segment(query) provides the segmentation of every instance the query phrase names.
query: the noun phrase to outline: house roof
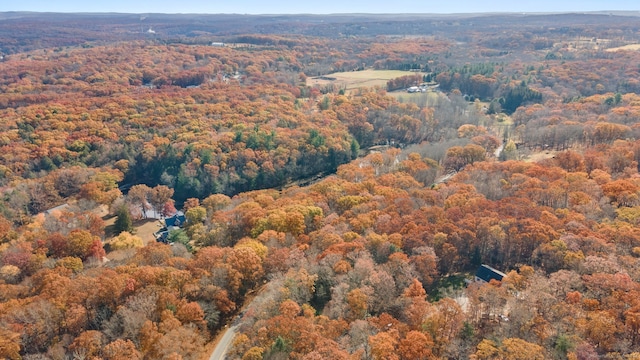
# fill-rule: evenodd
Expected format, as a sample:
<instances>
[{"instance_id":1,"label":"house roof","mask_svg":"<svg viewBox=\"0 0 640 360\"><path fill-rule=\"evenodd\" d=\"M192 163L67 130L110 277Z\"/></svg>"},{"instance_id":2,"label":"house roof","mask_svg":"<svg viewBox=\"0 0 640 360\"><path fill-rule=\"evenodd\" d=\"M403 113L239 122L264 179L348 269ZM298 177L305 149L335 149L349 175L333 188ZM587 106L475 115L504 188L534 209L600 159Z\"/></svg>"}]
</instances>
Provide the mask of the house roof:
<instances>
[{"instance_id":1,"label":"house roof","mask_svg":"<svg viewBox=\"0 0 640 360\"><path fill-rule=\"evenodd\" d=\"M486 282L490 282L491 279L501 281L506 274L490 266L486 265L481 265L478 269L476 273L476 277Z\"/></svg>"},{"instance_id":2,"label":"house roof","mask_svg":"<svg viewBox=\"0 0 640 360\"><path fill-rule=\"evenodd\" d=\"M177 214L173 216L165 219L165 223L166 227L181 227L184 223L186 219L184 215L182 214Z\"/></svg>"}]
</instances>

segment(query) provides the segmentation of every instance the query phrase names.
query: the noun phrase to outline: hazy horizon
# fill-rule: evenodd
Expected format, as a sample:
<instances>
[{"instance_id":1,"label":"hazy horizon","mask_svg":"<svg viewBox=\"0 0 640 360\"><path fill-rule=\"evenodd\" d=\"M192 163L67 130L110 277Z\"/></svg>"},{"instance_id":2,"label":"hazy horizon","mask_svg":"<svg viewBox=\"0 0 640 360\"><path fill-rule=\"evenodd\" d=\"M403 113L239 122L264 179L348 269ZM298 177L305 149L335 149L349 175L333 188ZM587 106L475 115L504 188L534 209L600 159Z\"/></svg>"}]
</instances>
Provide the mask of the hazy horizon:
<instances>
[{"instance_id":1,"label":"hazy horizon","mask_svg":"<svg viewBox=\"0 0 640 360\"><path fill-rule=\"evenodd\" d=\"M220 4L216 4L203 0L176 2L172 0L141 0L137 1L113 0L108 2L94 3L77 0L61 0L54 2L47 0L24 0L7 4L0 4L0 12L16 11L77 13L106 13L110 12L139 14L146 13L187 14L354 14L455 14L482 13L547 13L619 11L639 11L640 7L631 4L627 1L615 0L605 2L599 1L563 1L541 0L534 3L521 3L503 0L486 3L468 0L462 0L452 3L431 4L427 3L405 3L400 6L390 2L357 0L349 2L333 0L311 3L294 3L282 1L263 2L254 0L241 0Z\"/></svg>"}]
</instances>

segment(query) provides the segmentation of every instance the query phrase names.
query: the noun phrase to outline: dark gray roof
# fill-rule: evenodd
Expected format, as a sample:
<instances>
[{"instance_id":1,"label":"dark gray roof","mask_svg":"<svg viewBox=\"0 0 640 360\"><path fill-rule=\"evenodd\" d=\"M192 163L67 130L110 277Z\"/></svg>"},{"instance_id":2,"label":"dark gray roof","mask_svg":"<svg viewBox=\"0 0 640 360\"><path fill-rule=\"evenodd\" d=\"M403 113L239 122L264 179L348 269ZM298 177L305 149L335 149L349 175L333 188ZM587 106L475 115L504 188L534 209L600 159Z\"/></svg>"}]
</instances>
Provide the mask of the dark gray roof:
<instances>
[{"instance_id":1,"label":"dark gray roof","mask_svg":"<svg viewBox=\"0 0 640 360\"><path fill-rule=\"evenodd\" d=\"M156 238L156 241L166 243L168 242L168 239L169 231L165 229L161 229L161 230L153 234Z\"/></svg>"},{"instance_id":2,"label":"dark gray roof","mask_svg":"<svg viewBox=\"0 0 640 360\"><path fill-rule=\"evenodd\" d=\"M501 281L506 274L487 265L481 265L478 269L476 273L476 276L484 281L489 282L493 279L496 280Z\"/></svg>"},{"instance_id":3,"label":"dark gray roof","mask_svg":"<svg viewBox=\"0 0 640 360\"><path fill-rule=\"evenodd\" d=\"M180 214L177 214L173 216L165 219L165 225L168 227L180 227L184 225L186 219L184 215Z\"/></svg>"}]
</instances>

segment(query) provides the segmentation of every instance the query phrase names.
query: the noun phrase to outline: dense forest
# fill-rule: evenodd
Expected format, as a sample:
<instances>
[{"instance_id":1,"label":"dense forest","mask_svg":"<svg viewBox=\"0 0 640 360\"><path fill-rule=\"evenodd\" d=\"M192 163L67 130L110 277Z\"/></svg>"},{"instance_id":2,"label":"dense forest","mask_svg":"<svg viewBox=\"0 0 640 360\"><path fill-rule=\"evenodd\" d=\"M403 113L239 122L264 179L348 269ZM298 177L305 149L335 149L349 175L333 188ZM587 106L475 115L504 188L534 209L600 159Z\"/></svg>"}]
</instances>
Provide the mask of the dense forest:
<instances>
[{"instance_id":1,"label":"dense forest","mask_svg":"<svg viewBox=\"0 0 640 360\"><path fill-rule=\"evenodd\" d=\"M446 16L390 15L300 16L61 14L2 13L0 23L0 359L204 359L210 356L211 342L224 331L238 331L226 356L232 359L640 359L640 35L635 14L602 14ZM185 219L160 242L144 229L177 214ZM376 86L358 86L359 74L380 74L403 69L403 75ZM477 269L484 264L506 273L501 281L473 281ZM352 73L355 85L346 86L333 80L335 73ZM322 85L308 85L311 78L323 80Z\"/></svg>"}]
</instances>

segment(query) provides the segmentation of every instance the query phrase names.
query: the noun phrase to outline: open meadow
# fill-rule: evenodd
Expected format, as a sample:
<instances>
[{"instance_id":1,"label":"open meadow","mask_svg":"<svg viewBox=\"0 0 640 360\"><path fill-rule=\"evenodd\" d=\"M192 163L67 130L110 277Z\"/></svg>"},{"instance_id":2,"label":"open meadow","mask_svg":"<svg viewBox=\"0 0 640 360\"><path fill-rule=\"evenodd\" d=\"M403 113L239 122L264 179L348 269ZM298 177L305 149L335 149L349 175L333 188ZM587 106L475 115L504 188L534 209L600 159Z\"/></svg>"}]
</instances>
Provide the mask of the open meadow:
<instances>
[{"instance_id":1,"label":"open meadow","mask_svg":"<svg viewBox=\"0 0 640 360\"><path fill-rule=\"evenodd\" d=\"M351 90L364 87L373 87L377 86L382 87L386 87L387 81L396 78L409 75L422 74L410 71L392 70L378 70L368 69L366 70L334 73L319 77L309 77L307 80L307 86L314 87L323 87L329 85L333 85L339 89Z\"/></svg>"}]
</instances>

